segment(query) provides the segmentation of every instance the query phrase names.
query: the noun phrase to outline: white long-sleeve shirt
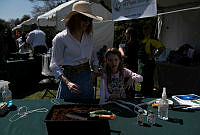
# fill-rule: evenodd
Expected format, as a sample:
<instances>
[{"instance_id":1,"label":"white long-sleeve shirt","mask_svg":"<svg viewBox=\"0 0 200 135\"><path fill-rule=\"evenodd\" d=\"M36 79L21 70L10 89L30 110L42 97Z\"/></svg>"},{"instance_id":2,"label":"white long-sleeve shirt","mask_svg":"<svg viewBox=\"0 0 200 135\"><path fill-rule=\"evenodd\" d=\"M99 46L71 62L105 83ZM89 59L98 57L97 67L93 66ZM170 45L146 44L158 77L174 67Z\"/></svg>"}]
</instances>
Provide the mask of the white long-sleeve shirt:
<instances>
[{"instance_id":1,"label":"white long-sleeve shirt","mask_svg":"<svg viewBox=\"0 0 200 135\"><path fill-rule=\"evenodd\" d=\"M27 40L26 38L26 42L30 44L34 47L39 46L43 46L47 47L46 42L46 35L42 30L38 29L31 31L28 35Z\"/></svg>"},{"instance_id":2,"label":"white long-sleeve shirt","mask_svg":"<svg viewBox=\"0 0 200 135\"><path fill-rule=\"evenodd\" d=\"M87 35L85 32L82 37L81 42L74 38L71 34L69 30L70 29L66 29L61 32L57 34L53 40L52 45L52 55L50 64L50 68L54 74L57 79L63 72L60 67L62 65L69 65L73 66L85 63L89 61L91 62L92 60L93 64L94 65L98 65L98 60L95 52L93 48L93 36L91 35Z\"/></svg>"}]
</instances>

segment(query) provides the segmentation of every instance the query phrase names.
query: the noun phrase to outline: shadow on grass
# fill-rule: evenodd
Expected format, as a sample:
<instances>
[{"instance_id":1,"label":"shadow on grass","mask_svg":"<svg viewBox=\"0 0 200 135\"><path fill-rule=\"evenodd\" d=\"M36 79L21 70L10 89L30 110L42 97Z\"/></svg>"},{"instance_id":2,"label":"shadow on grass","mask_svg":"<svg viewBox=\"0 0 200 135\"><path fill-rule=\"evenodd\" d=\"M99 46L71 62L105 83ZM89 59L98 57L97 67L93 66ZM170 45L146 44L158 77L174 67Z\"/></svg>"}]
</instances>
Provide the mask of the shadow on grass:
<instances>
[{"instance_id":1,"label":"shadow on grass","mask_svg":"<svg viewBox=\"0 0 200 135\"><path fill-rule=\"evenodd\" d=\"M44 94L46 90L45 88L44 90L40 91L38 91L32 94L25 97L23 98L26 99L41 99ZM47 93L47 95L42 99L54 99L54 98L51 94ZM57 91L58 90L50 90L55 96L57 92Z\"/></svg>"},{"instance_id":2,"label":"shadow on grass","mask_svg":"<svg viewBox=\"0 0 200 135\"><path fill-rule=\"evenodd\" d=\"M16 99L41 99L44 94L47 88L48 89L55 95L56 95L57 91L58 85L42 85L38 83L36 84L34 84L27 88L27 87L23 89L20 89L20 91L16 92L13 93L13 98ZM54 98L51 94L47 93L47 95L42 99L50 99Z\"/></svg>"}]
</instances>

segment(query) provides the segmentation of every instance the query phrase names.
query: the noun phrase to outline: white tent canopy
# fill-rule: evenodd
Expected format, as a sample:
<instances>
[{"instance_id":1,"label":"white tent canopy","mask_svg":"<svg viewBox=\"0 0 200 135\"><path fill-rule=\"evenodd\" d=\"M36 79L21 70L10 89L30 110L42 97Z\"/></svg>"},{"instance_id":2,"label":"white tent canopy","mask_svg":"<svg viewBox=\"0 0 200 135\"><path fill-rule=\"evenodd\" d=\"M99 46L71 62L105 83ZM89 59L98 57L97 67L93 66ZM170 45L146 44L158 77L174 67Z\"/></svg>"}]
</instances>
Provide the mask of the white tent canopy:
<instances>
[{"instance_id":1,"label":"white tent canopy","mask_svg":"<svg viewBox=\"0 0 200 135\"><path fill-rule=\"evenodd\" d=\"M30 25L34 23L37 23L37 17L34 17L29 19L25 21L24 21L20 24L13 28L12 31L14 31L18 29L22 29L23 26Z\"/></svg>"},{"instance_id":2,"label":"white tent canopy","mask_svg":"<svg viewBox=\"0 0 200 135\"><path fill-rule=\"evenodd\" d=\"M113 46L114 32L114 22L112 22L112 14L100 4L96 3L92 3L92 9L93 13L104 18L104 21L100 22L98 22L94 20L93 25L94 23L94 41L95 47L97 51L104 45L108 45L106 46L111 47ZM49 11L42 15L38 16L37 20L39 26L55 26L58 31L63 31L61 30L65 29L65 23L67 22L63 21L63 20L72 9L72 4L78 0L72 0L70 1L60 5L57 7Z\"/></svg>"},{"instance_id":3,"label":"white tent canopy","mask_svg":"<svg viewBox=\"0 0 200 135\"><path fill-rule=\"evenodd\" d=\"M18 29L22 28L22 25L18 24L20 25L18 25L13 28L12 27L12 31L18 30Z\"/></svg>"},{"instance_id":4,"label":"white tent canopy","mask_svg":"<svg viewBox=\"0 0 200 135\"><path fill-rule=\"evenodd\" d=\"M200 0L157 0L158 7L159 11L158 16L159 14L159 19L158 23L159 33L158 38L163 42L166 47L175 50L177 49L184 44L189 44L195 48L196 49L200 49L200 29L199 25L200 19Z\"/></svg>"},{"instance_id":5,"label":"white tent canopy","mask_svg":"<svg viewBox=\"0 0 200 135\"><path fill-rule=\"evenodd\" d=\"M77 1L78 0L72 0L70 1L60 5L57 7L39 16L38 15L37 21L38 19L38 25L41 26L56 26L57 29L61 31L62 30L64 29L65 21L62 21L69 12L71 11L73 3Z\"/></svg>"},{"instance_id":6,"label":"white tent canopy","mask_svg":"<svg viewBox=\"0 0 200 135\"><path fill-rule=\"evenodd\" d=\"M38 24L37 23L37 17L32 17L34 18L31 18L21 23L21 25L32 25L34 23Z\"/></svg>"}]
</instances>

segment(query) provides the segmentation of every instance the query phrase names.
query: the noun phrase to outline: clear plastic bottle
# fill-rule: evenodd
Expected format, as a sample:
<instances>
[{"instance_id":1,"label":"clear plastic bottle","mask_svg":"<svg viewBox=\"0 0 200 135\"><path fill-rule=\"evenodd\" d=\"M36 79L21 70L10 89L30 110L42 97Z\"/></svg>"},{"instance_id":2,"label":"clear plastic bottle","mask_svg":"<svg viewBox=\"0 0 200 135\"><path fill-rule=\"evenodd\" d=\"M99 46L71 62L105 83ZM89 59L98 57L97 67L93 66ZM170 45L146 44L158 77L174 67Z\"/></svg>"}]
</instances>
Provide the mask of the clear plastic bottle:
<instances>
[{"instance_id":1,"label":"clear plastic bottle","mask_svg":"<svg viewBox=\"0 0 200 135\"><path fill-rule=\"evenodd\" d=\"M10 91L8 86L9 82L8 81L4 81L4 85L3 88L4 86L2 93L2 95L3 101L7 103L8 107L12 106L12 92Z\"/></svg>"},{"instance_id":2,"label":"clear plastic bottle","mask_svg":"<svg viewBox=\"0 0 200 135\"><path fill-rule=\"evenodd\" d=\"M162 119L163 120L168 120L168 107L169 107L166 93L166 89L164 86L163 90L162 97L158 105L158 118Z\"/></svg>"},{"instance_id":3,"label":"clear plastic bottle","mask_svg":"<svg viewBox=\"0 0 200 135\"><path fill-rule=\"evenodd\" d=\"M105 91L105 84L104 79L101 79L100 86L100 99L99 104L104 104L106 102Z\"/></svg>"},{"instance_id":4,"label":"clear plastic bottle","mask_svg":"<svg viewBox=\"0 0 200 135\"><path fill-rule=\"evenodd\" d=\"M4 88L3 83L5 81L1 80L0 81L0 103L4 102L3 101L2 93L3 91L3 86Z\"/></svg>"}]
</instances>

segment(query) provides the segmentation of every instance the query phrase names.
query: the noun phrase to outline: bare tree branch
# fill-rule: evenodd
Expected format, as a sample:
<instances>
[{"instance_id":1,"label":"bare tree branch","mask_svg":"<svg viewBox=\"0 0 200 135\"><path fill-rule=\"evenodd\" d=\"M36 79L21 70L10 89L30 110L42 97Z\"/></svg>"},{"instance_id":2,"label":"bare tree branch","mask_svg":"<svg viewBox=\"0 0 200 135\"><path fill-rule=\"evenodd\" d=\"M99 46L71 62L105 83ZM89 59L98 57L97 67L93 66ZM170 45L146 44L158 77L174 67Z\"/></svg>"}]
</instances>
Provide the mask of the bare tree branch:
<instances>
[{"instance_id":1,"label":"bare tree branch","mask_svg":"<svg viewBox=\"0 0 200 135\"><path fill-rule=\"evenodd\" d=\"M33 16L38 16L50 10L63 3L63 0L29 0L29 1L34 3L35 2L39 2L39 1L44 3L43 6L37 5L33 6L33 10L31 12ZM65 0L67 1L69 0Z\"/></svg>"}]
</instances>

